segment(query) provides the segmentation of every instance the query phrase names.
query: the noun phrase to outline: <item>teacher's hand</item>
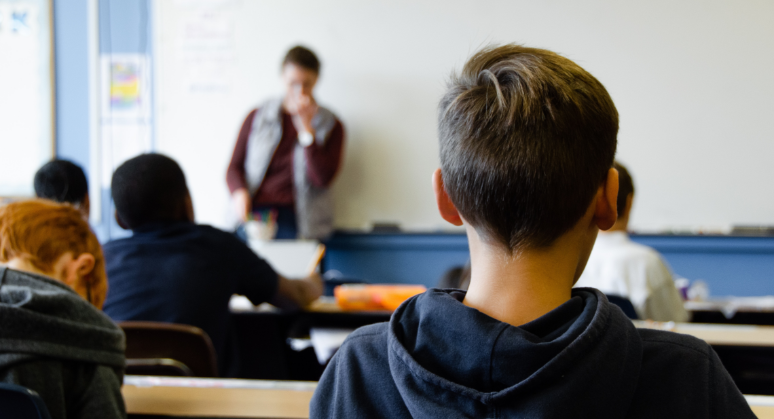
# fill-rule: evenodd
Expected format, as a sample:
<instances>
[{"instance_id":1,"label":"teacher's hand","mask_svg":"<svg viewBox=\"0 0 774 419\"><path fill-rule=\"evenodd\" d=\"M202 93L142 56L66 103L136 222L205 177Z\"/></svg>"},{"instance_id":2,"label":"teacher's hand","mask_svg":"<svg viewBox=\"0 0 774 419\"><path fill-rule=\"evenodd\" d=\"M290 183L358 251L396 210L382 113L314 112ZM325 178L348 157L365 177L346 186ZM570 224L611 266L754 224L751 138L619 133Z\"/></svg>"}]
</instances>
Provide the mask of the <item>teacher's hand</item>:
<instances>
[{"instance_id":1,"label":"teacher's hand","mask_svg":"<svg viewBox=\"0 0 774 419\"><path fill-rule=\"evenodd\" d=\"M246 188L242 188L233 192L232 197L237 215L242 222L247 221L249 215L252 210L252 206L251 197L249 192Z\"/></svg>"},{"instance_id":2,"label":"teacher's hand","mask_svg":"<svg viewBox=\"0 0 774 419\"><path fill-rule=\"evenodd\" d=\"M319 107L312 96L300 95L294 102L294 108L292 113L294 125L299 132L304 131L314 135L314 130L312 126L312 120L317 113Z\"/></svg>"}]
</instances>

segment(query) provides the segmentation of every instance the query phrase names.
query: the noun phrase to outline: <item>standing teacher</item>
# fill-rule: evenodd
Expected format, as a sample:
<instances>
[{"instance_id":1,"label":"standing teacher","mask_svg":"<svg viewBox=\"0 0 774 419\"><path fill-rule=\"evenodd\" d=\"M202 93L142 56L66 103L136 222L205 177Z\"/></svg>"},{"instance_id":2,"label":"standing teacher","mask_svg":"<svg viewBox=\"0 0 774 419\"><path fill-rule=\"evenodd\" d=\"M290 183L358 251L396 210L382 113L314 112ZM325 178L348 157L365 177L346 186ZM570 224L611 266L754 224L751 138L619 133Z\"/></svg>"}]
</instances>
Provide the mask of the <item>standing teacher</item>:
<instances>
[{"instance_id":1,"label":"standing teacher","mask_svg":"<svg viewBox=\"0 0 774 419\"><path fill-rule=\"evenodd\" d=\"M248 114L241 128L227 173L227 182L241 222L248 220L252 214L271 213L276 217L277 229L276 238L324 239L333 232L333 206L330 185L340 165L344 138L344 127L332 112L317 103L312 93L319 77L320 63L313 51L297 45L288 51L282 63L282 80L285 86L285 96L268 100Z\"/></svg>"}]
</instances>

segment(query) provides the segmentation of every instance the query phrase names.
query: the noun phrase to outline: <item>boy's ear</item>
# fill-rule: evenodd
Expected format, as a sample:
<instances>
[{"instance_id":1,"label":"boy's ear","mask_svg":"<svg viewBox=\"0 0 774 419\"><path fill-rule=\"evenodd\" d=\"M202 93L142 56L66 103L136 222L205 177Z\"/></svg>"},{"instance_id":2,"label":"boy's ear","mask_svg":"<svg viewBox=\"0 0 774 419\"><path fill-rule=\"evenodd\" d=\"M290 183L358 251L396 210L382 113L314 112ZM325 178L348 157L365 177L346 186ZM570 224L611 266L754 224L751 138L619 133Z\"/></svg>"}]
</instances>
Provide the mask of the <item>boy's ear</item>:
<instances>
[{"instance_id":1,"label":"boy's ear","mask_svg":"<svg viewBox=\"0 0 774 419\"><path fill-rule=\"evenodd\" d=\"M597 197L594 220L600 230L607 230L611 228L617 220L617 200L619 185L618 172L615 168L610 168L606 179L601 187Z\"/></svg>"},{"instance_id":2,"label":"boy's ear","mask_svg":"<svg viewBox=\"0 0 774 419\"><path fill-rule=\"evenodd\" d=\"M434 171L432 178L433 189L434 191L439 212L442 218L448 222L456 226L461 226L463 223L459 213L446 192L444 186L440 167Z\"/></svg>"}]
</instances>

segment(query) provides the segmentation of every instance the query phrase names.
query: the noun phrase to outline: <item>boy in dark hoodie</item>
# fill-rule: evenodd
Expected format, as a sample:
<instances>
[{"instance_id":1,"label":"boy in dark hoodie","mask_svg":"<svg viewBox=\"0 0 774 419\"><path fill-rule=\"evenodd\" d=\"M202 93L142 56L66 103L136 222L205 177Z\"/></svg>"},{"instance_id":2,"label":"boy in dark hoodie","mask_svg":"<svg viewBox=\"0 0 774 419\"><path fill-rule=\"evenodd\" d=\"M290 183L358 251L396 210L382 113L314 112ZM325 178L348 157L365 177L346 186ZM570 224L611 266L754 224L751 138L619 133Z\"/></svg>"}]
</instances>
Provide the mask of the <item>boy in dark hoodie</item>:
<instances>
[{"instance_id":1,"label":"boy in dark hoodie","mask_svg":"<svg viewBox=\"0 0 774 419\"><path fill-rule=\"evenodd\" d=\"M14 383L32 389L41 395L53 419L114 419L127 417L120 390L123 378L125 341L123 332L100 311L107 289L104 262L100 245L81 213L72 206L40 200L11 203L0 209L0 263L7 265L0 265L0 382ZM0 418L5 413L0 405Z\"/></svg>"},{"instance_id":2,"label":"boy in dark hoodie","mask_svg":"<svg viewBox=\"0 0 774 419\"><path fill-rule=\"evenodd\" d=\"M468 291L432 289L403 303L388 322L360 328L348 338L326 369L311 403L311 418L455 418L533 417L614 418L755 417L709 345L693 337L660 331L636 329L626 316L594 288L572 289L583 270L599 231L615 224L618 174L613 168L619 117L610 96L596 79L573 62L550 51L507 45L485 48L473 56L458 75L453 76L439 106L440 167L432 180L440 214L446 221L466 228L471 254L471 277Z\"/></svg>"}]
</instances>

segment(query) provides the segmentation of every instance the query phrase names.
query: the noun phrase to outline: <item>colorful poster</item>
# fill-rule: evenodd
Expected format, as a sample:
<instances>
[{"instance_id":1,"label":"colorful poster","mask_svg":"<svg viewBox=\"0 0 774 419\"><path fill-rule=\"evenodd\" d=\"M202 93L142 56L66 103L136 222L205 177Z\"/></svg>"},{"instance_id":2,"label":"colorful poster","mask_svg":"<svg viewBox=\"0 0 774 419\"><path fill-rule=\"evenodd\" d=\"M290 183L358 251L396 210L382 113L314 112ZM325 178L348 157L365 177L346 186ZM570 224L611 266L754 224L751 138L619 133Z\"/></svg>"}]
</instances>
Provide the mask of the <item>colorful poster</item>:
<instances>
[{"instance_id":1,"label":"colorful poster","mask_svg":"<svg viewBox=\"0 0 774 419\"><path fill-rule=\"evenodd\" d=\"M147 56L143 54L104 54L101 58L101 72L102 94L101 119L130 121L134 122L138 119L144 120L150 117L151 104L150 89L150 70Z\"/></svg>"},{"instance_id":2,"label":"colorful poster","mask_svg":"<svg viewBox=\"0 0 774 419\"><path fill-rule=\"evenodd\" d=\"M112 110L130 110L140 106L141 104L139 66L134 62L112 62L110 65L110 106Z\"/></svg>"}]
</instances>

